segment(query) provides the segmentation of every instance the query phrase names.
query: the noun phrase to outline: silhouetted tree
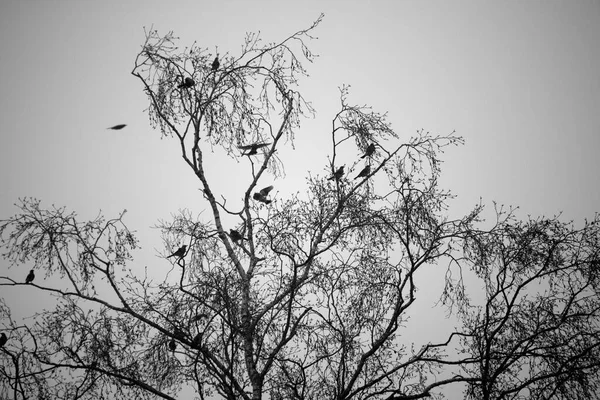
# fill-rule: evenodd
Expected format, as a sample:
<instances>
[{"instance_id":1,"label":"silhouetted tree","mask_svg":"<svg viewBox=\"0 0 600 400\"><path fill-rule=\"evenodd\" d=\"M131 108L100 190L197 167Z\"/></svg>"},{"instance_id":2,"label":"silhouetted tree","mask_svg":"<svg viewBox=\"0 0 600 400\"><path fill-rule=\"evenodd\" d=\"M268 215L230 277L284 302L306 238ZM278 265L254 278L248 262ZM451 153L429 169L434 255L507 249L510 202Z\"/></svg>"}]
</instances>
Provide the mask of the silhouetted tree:
<instances>
[{"instance_id":1,"label":"silhouetted tree","mask_svg":"<svg viewBox=\"0 0 600 400\"><path fill-rule=\"evenodd\" d=\"M149 30L132 72L148 94L150 122L166 137L174 138L189 170L190 184L198 185L210 217L198 220L187 210L160 224L166 250L187 243L170 256L190 258L168 276L150 277L133 261L132 252L140 247L134 233L124 224L123 215L82 222L63 208L44 209L36 199L21 199L18 214L0 223L4 257L14 264L26 265L62 280L59 286L50 278L31 288L57 296L56 307L45 307L24 325L16 324L7 305L0 302L0 329L11 338L0 350L0 397L54 399L176 399L184 387L203 399L397 399L442 398L445 387L463 385L467 399L568 399L597 397L600 338L598 334L598 216L579 230L554 218L523 222L498 209L496 226L482 231L481 204L465 216L452 220L446 214L451 193L439 187L440 155L445 147L463 143L455 134L433 135L421 130L400 138L383 115L349 103L347 86L340 89L340 108L331 122L329 160L321 160L324 174L309 177L304 190L263 207L254 194L265 200L272 186L257 191L266 175L273 181L285 175L277 149L292 143L303 116L314 113L297 88L298 80L306 74L303 63L314 58L305 43L321 19L279 43L262 46L257 35L248 34L239 56L223 55L215 68L208 50L194 46L178 52L174 36ZM402 332L420 299L417 287L430 283L421 271L432 266L447 277L440 303L457 322L455 331L438 331L439 341L421 344L407 343ZM248 163L247 184L238 188L242 199L224 199L207 172L204 151L219 151L224 161ZM21 274L18 279L0 275L0 286L22 286ZM194 85L178 90L183 75L193 77ZM367 167L356 159L357 150L369 159Z\"/></svg>"}]
</instances>

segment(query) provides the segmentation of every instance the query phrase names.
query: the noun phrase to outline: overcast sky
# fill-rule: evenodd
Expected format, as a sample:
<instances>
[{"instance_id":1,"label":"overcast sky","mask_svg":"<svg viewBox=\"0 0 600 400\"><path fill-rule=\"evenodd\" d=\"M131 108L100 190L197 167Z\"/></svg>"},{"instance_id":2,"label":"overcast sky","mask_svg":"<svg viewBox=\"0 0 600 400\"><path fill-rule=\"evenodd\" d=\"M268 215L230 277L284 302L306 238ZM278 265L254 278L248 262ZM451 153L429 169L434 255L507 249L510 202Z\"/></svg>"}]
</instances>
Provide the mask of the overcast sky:
<instances>
[{"instance_id":1,"label":"overcast sky","mask_svg":"<svg viewBox=\"0 0 600 400\"><path fill-rule=\"evenodd\" d=\"M296 135L296 147L286 158L287 179L274 182L280 196L301 189L307 173L324 174L331 120L339 106L339 85L351 84L350 103L373 105L374 111L386 112L401 140L422 129L444 135L454 130L466 140L466 145L445 151L442 184L458 196L449 213L458 217L482 198L485 204L520 205L523 215L553 215L563 211L563 219L579 222L600 210L599 160L600 136L600 2L596 1L245 1L1 1L0 6L0 180L0 220L18 211L13 205L19 197L30 196L78 212L82 220L94 217L100 209L108 218L127 208L126 224L140 233L144 263L165 263L155 256L161 249L157 231L148 228L183 207L198 213L199 185L181 159L175 139L160 139L160 133L151 129L146 113L147 101L140 82L129 73L144 40L143 28L153 26L162 34L172 30L181 40L180 48L192 44L237 55L246 32L259 31L266 42L278 41L312 24L322 11L326 15L309 46L321 57L307 67L310 77L301 82L304 97L312 102L318 113ZM251 176L241 168L221 172L216 165L206 168L224 183L240 182L242 193ZM26 275L28 268L10 270L1 262L0 275ZM129 125L122 132L105 129L121 122Z\"/></svg>"}]
</instances>

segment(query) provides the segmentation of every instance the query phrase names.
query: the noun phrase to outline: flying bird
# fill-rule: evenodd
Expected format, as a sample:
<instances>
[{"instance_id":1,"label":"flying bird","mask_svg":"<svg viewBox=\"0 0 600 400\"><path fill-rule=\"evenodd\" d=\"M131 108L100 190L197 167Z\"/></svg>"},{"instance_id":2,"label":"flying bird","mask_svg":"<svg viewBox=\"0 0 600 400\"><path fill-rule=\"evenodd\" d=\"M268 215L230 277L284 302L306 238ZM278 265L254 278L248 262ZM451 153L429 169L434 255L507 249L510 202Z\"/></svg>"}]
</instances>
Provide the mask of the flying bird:
<instances>
[{"instance_id":1,"label":"flying bird","mask_svg":"<svg viewBox=\"0 0 600 400\"><path fill-rule=\"evenodd\" d=\"M257 154L257 150L261 148L265 147L271 144L272 143L264 143L259 142L248 145L238 146L238 148L245 151L248 150L248 152L246 152L242 153L242 156L246 155L248 156Z\"/></svg>"},{"instance_id":2,"label":"flying bird","mask_svg":"<svg viewBox=\"0 0 600 400\"><path fill-rule=\"evenodd\" d=\"M176 350L177 345L174 339L171 339L169 343L168 344L169 349L173 352Z\"/></svg>"},{"instance_id":3,"label":"flying bird","mask_svg":"<svg viewBox=\"0 0 600 400\"><path fill-rule=\"evenodd\" d=\"M233 241L237 243L239 241L243 239L242 235L236 230L232 229L230 229L230 236Z\"/></svg>"},{"instance_id":4,"label":"flying bird","mask_svg":"<svg viewBox=\"0 0 600 400\"><path fill-rule=\"evenodd\" d=\"M185 88L185 89L193 87L195 84L194 80L192 78L188 77L186 77L182 83L178 85L178 88Z\"/></svg>"},{"instance_id":5,"label":"flying bird","mask_svg":"<svg viewBox=\"0 0 600 400\"><path fill-rule=\"evenodd\" d=\"M355 178L356 179L363 177L365 177L369 175L370 173L370 165L365 166Z\"/></svg>"},{"instance_id":6,"label":"flying bird","mask_svg":"<svg viewBox=\"0 0 600 400\"><path fill-rule=\"evenodd\" d=\"M274 187L273 186L269 186L262 189L258 192L254 192L253 198L258 201L266 204L270 204L273 200L268 200L267 197L269 193Z\"/></svg>"},{"instance_id":7,"label":"flying bird","mask_svg":"<svg viewBox=\"0 0 600 400\"><path fill-rule=\"evenodd\" d=\"M374 143L371 143L367 148L364 155L360 158L363 159L366 157L371 157L375 151L376 148Z\"/></svg>"},{"instance_id":8,"label":"flying bird","mask_svg":"<svg viewBox=\"0 0 600 400\"><path fill-rule=\"evenodd\" d=\"M0 348L2 347L6 344L8 339L4 332L3 331L0 335Z\"/></svg>"},{"instance_id":9,"label":"flying bird","mask_svg":"<svg viewBox=\"0 0 600 400\"><path fill-rule=\"evenodd\" d=\"M35 278L34 271L32 268L27 276L25 282L27 284L31 283L34 279Z\"/></svg>"},{"instance_id":10,"label":"flying bird","mask_svg":"<svg viewBox=\"0 0 600 400\"><path fill-rule=\"evenodd\" d=\"M218 60L218 55L217 55L214 60L211 66L212 70L213 71L217 71L220 65L219 58Z\"/></svg>"},{"instance_id":11,"label":"flying bird","mask_svg":"<svg viewBox=\"0 0 600 400\"><path fill-rule=\"evenodd\" d=\"M344 166L339 167L332 176L327 179L329 180L333 180L333 179L337 180L341 179L344 173L344 167L346 166L342 165Z\"/></svg>"},{"instance_id":12,"label":"flying bird","mask_svg":"<svg viewBox=\"0 0 600 400\"><path fill-rule=\"evenodd\" d=\"M127 126L126 124L119 124L108 128L106 129L116 130L120 130Z\"/></svg>"},{"instance_id":13,"label":"flying bird","mask_svg":"<svg viewBox=\"0 0 600 400\"><path fill-rule=\"evenodd\" d=\"M179 259L183 258L186 252L187 246L188 245L182 245L179 249L167 257L168 258L172 257L176 257Z\"/></svg>"}]
</instances>

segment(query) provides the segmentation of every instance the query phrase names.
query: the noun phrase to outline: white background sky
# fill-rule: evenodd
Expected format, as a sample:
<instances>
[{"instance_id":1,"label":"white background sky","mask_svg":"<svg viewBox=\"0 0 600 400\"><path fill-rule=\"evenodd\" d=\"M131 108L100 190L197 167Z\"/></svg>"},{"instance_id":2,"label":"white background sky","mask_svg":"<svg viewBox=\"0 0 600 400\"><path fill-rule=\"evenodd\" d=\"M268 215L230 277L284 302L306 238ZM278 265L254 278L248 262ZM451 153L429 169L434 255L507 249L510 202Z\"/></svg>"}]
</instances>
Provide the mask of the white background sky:
<instances>
[{"instance_id":1,"label":"white background sky","mask_svg":"<svg viewBox=\"0 0 600 400\"><path fill-rule=\"evenodd\" d=\"M200 213L198 185L181 159L176 140L160 139L160 133L151 129L146 113L147 101L140 82L129 73L144 40L143 27L152 25L162 33L173 30L182 48L196 40L201 47L237 54L246 32L259 31L266 42L278 41L312 24L322 11L326 14L310 47L319 57L308 69L310 77L301 82L300 90L318 111L315 119L307 120L296 136L296 149L285 153L287 179L274 182L280 196L302 189L306 173L324 174L332 119L339 106L338 86L351 84L350 103L373 105L374 111L389 112L389 119L402 140L421 128L444 135L454 130L466 139L466 145L445 151L442 184L457 195L449 214L459 216L480 200L521 206L522 215L553 215L563 211L563 219L579 222L600 210L599 160L600 132L600 1L261 1L1 1L0 10L0 220L18 211L13 205L20 196L39 197L48 208L52 203L78 212L82 220L94 217L100 209L108 218L127 208L126 223L140 234L143 250L138 259L151 270L165 269L165 261L155 256L163 251L157 231L148 228L183 207ZM251 175L240 166L231 170L219 170L218 164L206 169L241 197ZM0 260L0 275L26 276L29 266L11 268ZM121 123L129 124L123 131L109 131L107 127Z\"/></svg>"}]
</instances>

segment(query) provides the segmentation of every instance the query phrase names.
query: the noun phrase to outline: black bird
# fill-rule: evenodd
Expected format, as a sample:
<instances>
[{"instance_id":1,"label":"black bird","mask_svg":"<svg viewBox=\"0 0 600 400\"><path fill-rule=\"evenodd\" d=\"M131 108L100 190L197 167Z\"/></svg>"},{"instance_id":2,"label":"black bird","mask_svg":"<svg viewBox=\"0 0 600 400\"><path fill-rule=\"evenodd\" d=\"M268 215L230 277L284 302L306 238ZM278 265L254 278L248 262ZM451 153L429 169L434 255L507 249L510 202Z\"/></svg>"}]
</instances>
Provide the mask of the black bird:
<instances>
[{"instance_id":1,"label":"black bird","mask_svg":"<svg viewBox=\"0 0 600 400\"><path fill-rule=\"evenodd\" d=\"M113 126L106 129L116 130L120 130L127 126L126 124L120 124Z\"/></svg>"},{"instance_id":2,"label":"black bird","mask_svg":"<svg viewBox=\"0 0 600 400\"><path fill-rule=\"evenodd\" d=\"M355 178L356 179L363 177L365 177L369 175L370 173L370 165L365 166Z\"/></svg>"},{"instance_id":3,"label":"black bird","mask_svg":"<svg viewBox=\"0 0 600 400\"><path fill-rule=\"evenodd\" d=\"M236 230L232 229L230 229L230 236L233 241L237 243L239 241L243 239L242 235Z\"/></svg>"},{"instance_id":4,"label":"black bird","mask_svg":"<svg viewBox=\"0 0 600 400\"><path fill-rule=\"evenodd\" d=\"M258 192L254 192L253 198L258 201L266 204L270 204L273 200L268 200L267 197L269 193L274 187L273 186L269 186L262 189Z\"/></svg>"},{"instance_id":5,"label":"black bird","mask_svg":"<svg viewBox=\"0 0 600 400\"><path fill-rule=\"evenodd\" d=\"M265 147L271 144L269 143L264 143L259 142L248 145L238 146L239 150L240 149L245 151L248 150L250 151L242 153L242 156L246 155L248 156L257 154L257 149Z\"/></svg>"},{"instance_id":6,"label":"black bird","mask_svg":"<svg viewBox=\"0 0 600 400\"><path fill-rule=\"evenodd\" d=\"M178 85L178 88L185 88L185 89L193 87L195 84L194 80L192 78L188 77L186 77L182 83Z\"/></svg>"},{"instance_id":7,"label":"black bird","mask_svg":"<svg viewBox=\"0 0 600 400\"><path fill-rule=\"evenodd\" d=\"M177 345L174 339L171 339L169 343L168 344L169 349L173 352L176 350Z\"/></svg>"},{"instance_id":8,"label":"black bird","mask_svg":"<svg viewBox=\"0 0 600 400\"><path fill-rule=\"evenodd\" d=\"M344 173L344 167L346 166L342 165L344 166L339 167L335 172L328 180L333 180L333 179L337 180L341 179Z\"/></svg>"},{"instance_id":9,"label":"black bird","mask_svg":"<svg viewBox=\"0 0 600 400\"><path fill-rule=\"evenodd\" d=\"M201 341L202 337L201 333L198 333L193 339L191 345L192 343L192 347L197 348L199 349L201 346Z\"/></svg>"},{"instance_id":10,"label":"black bird","mask_svg":"<svg viewBox=\"0 0 600 400\"><path fill-rule=\"evenodd\" d=\"M185 253L186 253L187 245L182 245L179 249L167 257L168 258L172 257L176 257L180 259L184 257Z\"/></svg>"},{"instance_id":11,"label":"black bird","mask_svg":"<svg viewBox=\"0 0 600 400\"><path fill-rule=\"evenodd\" d=\"M366 157L371 157L375 151L376 148L374 143L371 143L367 148L364 155L360 158L363 159Z\"/></svg>"},{"instance_id":12,"label":"black bird","mask_svg":"<svg viewBox=\"0 0 600 400\"><path fill-rule=\"evenodd\" d=\"M6 344L8 339L4 332L3 331L0 335L0 348L2 347Z\"/></svg>"},{"instance_id":13,"label":"black bird","mask_svg":"<svg viewBox=\"0 0 600 400\"><path fill-rule=\"evenodd\" d=\"M211 66L212 70L213 71L217 71L220 65L219 58L218 60L218 55L217 55L214 60Z\"/></svg>"},{"instance_id":14,"label":"black bird","mask_svg":"<svg viewBox=\"0 0 600 400\"><path fill-rule=\"evenodd\" d=\"M34 279L35 278L34 271L32 268L26 278L26 279L25 283L27 284L31 283Z\"/></svg>"}]
</instances>

